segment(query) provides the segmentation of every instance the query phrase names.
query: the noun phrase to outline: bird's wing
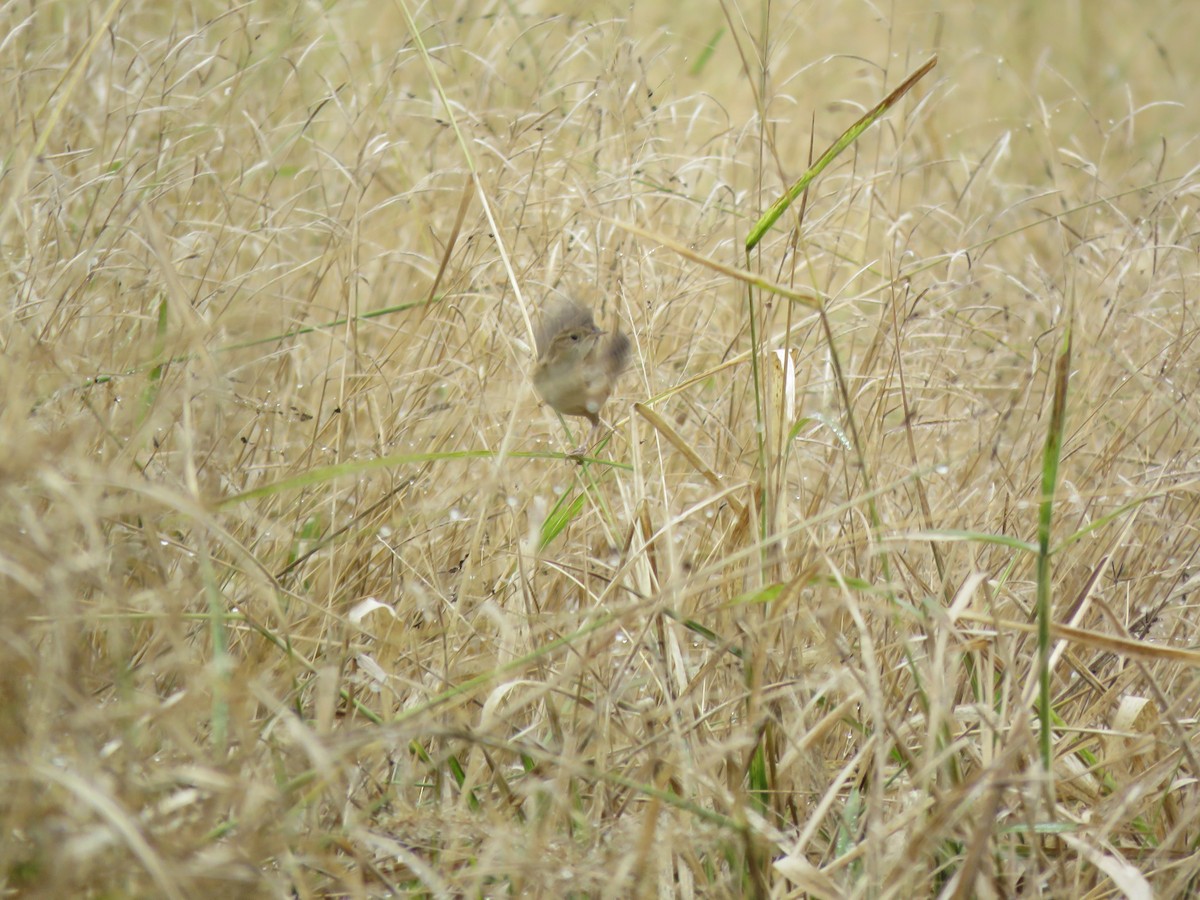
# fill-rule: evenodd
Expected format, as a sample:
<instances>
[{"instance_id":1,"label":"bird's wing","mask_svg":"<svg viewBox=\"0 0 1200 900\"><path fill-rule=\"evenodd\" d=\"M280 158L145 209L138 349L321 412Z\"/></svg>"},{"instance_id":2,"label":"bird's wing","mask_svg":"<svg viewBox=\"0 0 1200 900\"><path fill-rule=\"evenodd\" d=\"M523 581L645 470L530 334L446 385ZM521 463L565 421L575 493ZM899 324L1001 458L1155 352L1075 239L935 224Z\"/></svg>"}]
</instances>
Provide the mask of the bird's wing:
<instances>
[{"instance_id":1,"label":"bird's wing","mask_svg":"<svg viewBox=\"0 0 1200 900\"><path fill-rule=\"evenodd\" d=\"M630 352L630 342L627 336L617 330L609 340L606 355L606 361L609 372L613 378L620 374L627 364Z\"/></svg>"}]
</instances>

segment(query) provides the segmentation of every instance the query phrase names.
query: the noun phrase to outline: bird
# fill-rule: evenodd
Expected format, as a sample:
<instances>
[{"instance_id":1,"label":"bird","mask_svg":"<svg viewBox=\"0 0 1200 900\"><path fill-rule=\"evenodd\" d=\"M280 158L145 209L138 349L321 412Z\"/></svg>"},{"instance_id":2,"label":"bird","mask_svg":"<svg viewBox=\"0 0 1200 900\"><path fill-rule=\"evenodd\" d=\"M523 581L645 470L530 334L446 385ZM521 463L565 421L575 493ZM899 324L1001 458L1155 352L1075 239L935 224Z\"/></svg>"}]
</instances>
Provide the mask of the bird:
<instances>
[{"instance_id":1,"label":"bird","mask_svg":"<svg viewBox=\"0 0 1200 900\"><path fill-rule=\"evenodd\" d=\"M630 340L618 330L608 333L596 326L591 310L573 300L563 299L549 305L542 317L536 336L538 357L532 373L534 387L543 400L560 414L587 418L593 426L588 445L600 427L599 414L629 359ZM582 455L586 444L571 455Z\"/></svg>"}]
</instances>

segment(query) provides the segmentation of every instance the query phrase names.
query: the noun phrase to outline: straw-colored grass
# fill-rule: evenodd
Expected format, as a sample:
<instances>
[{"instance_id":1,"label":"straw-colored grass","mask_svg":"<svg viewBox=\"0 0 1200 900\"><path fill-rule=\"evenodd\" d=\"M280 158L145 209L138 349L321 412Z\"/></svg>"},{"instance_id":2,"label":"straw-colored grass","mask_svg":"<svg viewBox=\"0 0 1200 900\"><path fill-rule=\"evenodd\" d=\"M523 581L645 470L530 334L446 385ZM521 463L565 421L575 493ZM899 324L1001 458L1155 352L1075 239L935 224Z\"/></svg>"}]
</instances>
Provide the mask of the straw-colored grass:
<instances>
[{"instance_id":1,"label":"straw-colored grass","mask_svg":"<svg viewBox=\"0 0 1200 900\"><path fill-rule=\"evenodd\" d=\"M1178 897L1198 890L1200 641L1190 581L1197 567L1199 316L1196 29L1187 3L754 3L494 4L113 2L0 6L4 141L0 227L6 294L0 313L0 895L57 897L710 896ZM581 463L565 456L587 430L540 405L527 380L540 305L561 291L632 337L635 359L605 411L613 433ZM839 156L747 254L752 227L835 138L934 54L940 62Z\"/></svg>"}]
</instances>

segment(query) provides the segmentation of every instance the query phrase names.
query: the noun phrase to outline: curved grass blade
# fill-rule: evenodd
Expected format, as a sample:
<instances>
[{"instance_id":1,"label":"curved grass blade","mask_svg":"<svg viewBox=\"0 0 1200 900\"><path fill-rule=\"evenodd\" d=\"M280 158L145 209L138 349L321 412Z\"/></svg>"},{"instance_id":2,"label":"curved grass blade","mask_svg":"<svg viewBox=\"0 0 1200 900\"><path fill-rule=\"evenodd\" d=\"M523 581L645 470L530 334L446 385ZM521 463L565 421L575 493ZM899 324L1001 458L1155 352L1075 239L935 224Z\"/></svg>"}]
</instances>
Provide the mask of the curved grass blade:
<instances>
[{"instance_id":1,"label":"curved grass blade","mask_svg":"<svg viewBox=\"0 0 1200 900\"><path fill-rule=\"evenodd\" d=\"M834 159L895 104L923 77L937 64L937 57L933 56L886 97L846 130L801 177L786 193L775 202L755 225L746 239L745 248L748 253L757 245L780 217Z\"/></svg>"}]
</instances>

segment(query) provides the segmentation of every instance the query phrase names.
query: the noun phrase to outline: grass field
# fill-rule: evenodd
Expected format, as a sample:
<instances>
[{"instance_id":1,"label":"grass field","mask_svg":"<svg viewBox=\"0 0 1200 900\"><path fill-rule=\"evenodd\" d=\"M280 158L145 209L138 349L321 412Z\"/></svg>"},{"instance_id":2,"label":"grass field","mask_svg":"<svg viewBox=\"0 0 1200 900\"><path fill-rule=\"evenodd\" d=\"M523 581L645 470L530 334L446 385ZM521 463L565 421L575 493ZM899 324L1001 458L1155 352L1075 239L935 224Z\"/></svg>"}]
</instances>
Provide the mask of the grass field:
<instances>
[{"instance_id":1,"label":"grass field","mask_svg":"<svg viewBox=\"0 0 1200 900\"><path fill-rule=\"evenodd\" d=\"M1189 3L910 2L480 3L65 2L0 6L4 141L0 238L6 293L0 312L0 896L65 897L1182 897L1200 892L1200 627L1190 582L1199 568L1200 316L1197 24ZM540 404L528 380L540 310L565 294L632 339L633 361L603 413L612 431L580 461L567 458L586 428ZM749 251L754 226L839 136L934 56L938 62L825 167Z\"/></svg>"}]
</instances>

